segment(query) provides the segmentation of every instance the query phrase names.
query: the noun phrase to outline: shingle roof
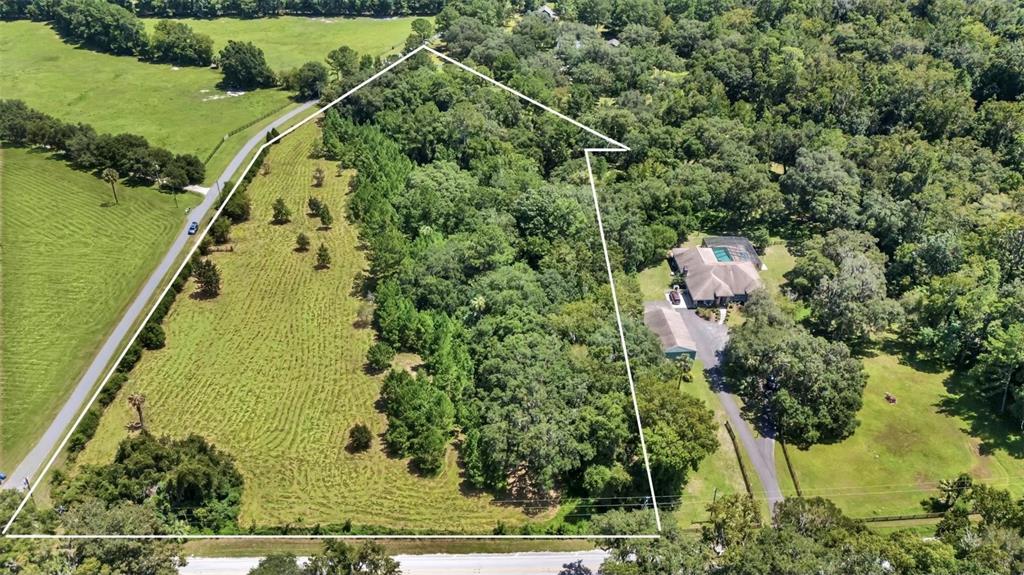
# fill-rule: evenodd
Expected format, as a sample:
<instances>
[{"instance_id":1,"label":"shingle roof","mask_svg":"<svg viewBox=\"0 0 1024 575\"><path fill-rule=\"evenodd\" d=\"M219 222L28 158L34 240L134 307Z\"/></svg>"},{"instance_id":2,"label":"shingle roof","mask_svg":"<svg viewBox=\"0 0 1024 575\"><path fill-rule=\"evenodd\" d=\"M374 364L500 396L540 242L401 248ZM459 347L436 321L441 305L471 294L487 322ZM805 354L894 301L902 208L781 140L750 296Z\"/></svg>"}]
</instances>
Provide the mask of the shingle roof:
<instances>
[{"instance_id":1,"label":"shingle roof","mask_svg":"<svg viewBox=\"0 0 1024 575\"><path fill-rule=\"evenodd\" d=\"M677 248L672 250L671 255L674 259L680 272L686 271L685 279L687 288L693 300L698 301L712 300L718 297L731 297L748 294L762 286L758 271L753 262L745 261L719 262L711 248L700 247L698 248Z\"/></svg>"},{"instance_id":2,"label":"shingle roof","mask_svg":"<svg viewBox=\"0 0 1024 575\"><path fill-rule=\"evenodd\" d=\"M684 321L677 311L664 301L645 302L644 321L645 325L660 338L663 351L683 350L696 351L695 343Z\"/></svg>"}]
</instances>

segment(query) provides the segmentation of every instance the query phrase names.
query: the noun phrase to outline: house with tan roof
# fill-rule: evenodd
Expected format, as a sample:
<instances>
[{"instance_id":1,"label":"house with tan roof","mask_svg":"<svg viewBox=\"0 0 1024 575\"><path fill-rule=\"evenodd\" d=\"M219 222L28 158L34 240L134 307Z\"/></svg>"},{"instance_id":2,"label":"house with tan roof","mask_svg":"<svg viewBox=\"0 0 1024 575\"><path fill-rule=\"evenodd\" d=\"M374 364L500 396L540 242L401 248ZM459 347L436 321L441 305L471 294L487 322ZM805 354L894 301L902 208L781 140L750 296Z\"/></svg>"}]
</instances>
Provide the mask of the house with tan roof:
<instances>
[{"instance_id":1,"label":"house with tan roof","mask_svg":"<svg viewBox=\"0 0 1024 575\"><path fill-rule=\"evenodd\" d=\"M760 270L766 269L747 238L723 236L706 238L700 247L679 247L672 250L669 255L670 264L674 271L684 278L687 295L694 305L703 307L724 306L734 302L744 303L751 293L763 285L759 276Z\"/></svg>"},{"instance_id":2,"label":"house with tan roof","mask_svg":"<svg viewBox=\"0 0 1024 575\"><path fill-rule=\"evenodd\" d=\"M665 301L654 301L644 303L644 324L659 338L663 352L668 359L675 359L684 356L694 359L696 355L696 345L680 313Z\"/></svg>"}]
</instances>

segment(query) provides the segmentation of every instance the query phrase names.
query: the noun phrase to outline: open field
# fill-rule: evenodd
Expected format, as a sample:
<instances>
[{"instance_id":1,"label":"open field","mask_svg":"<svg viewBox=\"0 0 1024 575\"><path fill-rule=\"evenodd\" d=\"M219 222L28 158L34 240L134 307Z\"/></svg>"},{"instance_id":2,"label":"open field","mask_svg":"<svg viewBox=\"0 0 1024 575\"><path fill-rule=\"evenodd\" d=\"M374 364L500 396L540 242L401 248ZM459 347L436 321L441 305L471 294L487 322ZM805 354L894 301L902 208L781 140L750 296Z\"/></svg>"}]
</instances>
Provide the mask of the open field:
<instances>
[{"instance_id":1,"label":"open field","mask_svg":"<svg viewBox=\"0 0 1024 575\"><path fill-rule=\"evenodd\" d=\"M1024 451L1020 435L1009 425L990 415L989 407L970 397L960 395L948 373L924 371L903 363L891 352L863 359L869 378L864 397L864 406L858 416L862 423L853 436L836 445L818 445L806 451L789 449L804 494L828 497L853 517L921 513L921 500L935 494L935 484L942 479L950 479L963 472L990 483L1010 488L1017 496L1024 492ZM777 458L780 476L788 472L780 451ZM892 406L884 398L886 392L894 394L898 402Z\"/></svg>"},{"instance_id":2,"label":"open field","mask_svg":"<svg viewBox=\"0 0 1024 575\"><path fill-rule=\"evenodd\" d=\"M213 39L215 51L219 51L229 40L251 41L263 50L269 65L276 71L299 67L309 61L323 61L327 53L345 44L360 54L380 55L401 50L411 30L412 17L383 19L371 18L349 18L341 17L319 18L296 16L282 16L274 18L246 19L232 18L200 19L181 19L196 31L208 35ZM147 29L151 31L159 19L144 19Z\"/></svg>"},{"instance_id":3,"label":"open field","mask_svg":"<svg viewBox=\"0 0 1024 575\"><path fill-rule=\"evenodd\" d=\"M681 503L674 512L674 516L681 527L687 527L693 524L707 519L706 507L717 497L730 494L746 492L736 453L725 427L727 418L718 399L711 390L706 380L701 362L695 361L693 368L693 382L680 384L681 392L700 398L715 412L715 419L718 424L719 449L703 461L698 471L691 475L683 493Z\"/></svg>"},{"instance_id":4,"label":"open field","mask_svg":"<svg viewBox=\"0 0 1024 575\"><path fill-rule=\"evenodd\" d=\"M197 195L179 194L177 209L171 196L146 188L119 187L120 204L113 206L109 185L92 175L75 171L41 153L18 149L6 149L2 151L2 323L2 367L0 371L0 469L7 471L28 452L35 437L46 427L94 353L183 224L185 207L199 204Z\"/></svg>"},{"instance_id":5,"label":"open field","mask_svg":"<svg viewBox=\"0 0 1024 575\"><path fill-rule=\"evenodd\" d=\"M0 22L0 69L4 70L4 98L22 99L30 106L64 120L92 124L98 131L115 133L128 132L144 136L152 143L178 153L193 153L203 160L226 133L289 103L289 94L280 90L260 90L231 98L216 88L222 74L215 70L191 67L174 69L169 65L147 64L132 58L97 53L67 45L46 25L34 21Z\"/></svg>"},{"instance_id":6,"label":"open field","mask_svg":"<svg viewBox=\"0 0 1024 575\"><path fill-rule=\"evenodd\" d=\"M248 192L253 200L253 220L233 228L234 252L213 255L223 277L220 297L205 301L181 297L165 321L167 348L147 353L131 375L131 381L105 415L96 436L78 460L85 462L108 461L131 416L125 396L138 391L147 395L147 423L153 432L180 435L196 431L235 456L245 480L240 526L354 522L406 530L425 529L489 533L500 519L511 526L528 520L519 508L493 504L489 496L464 492L453 448L439 477L423 478L410 472L408 460L390 458L383 452L379 436L369 452L352 455L345 450L349 428L363 421L378 435L386 428L386 418L375 409L382 378L363 373L364 354L372 342L372 330L353 327L360 301L350 295L355 277L365 266L364 254L357 249L357 231L342 219L349 176L335 177L332 168L323 189L311 188L311 175L317 163L306 158L319 131L310 123L274 147L269 157L273 173L255 178ZM306 197L314 194L324 198L338 218L332 231L317 231L318 221L304 216ZM282 196L294 212L291 224L270 225L272 202ZM314 270L315 248L322 242L329 247L335 264L328 270ZM301 231L310 236L313 249L306 253L293 252L296 234Z\"/></svg>"},{"instance_id":7,"label":"open field","mask_svg":"<svg viewBox=\"0 0 1024 575\"><path fill-rule=\"evenodd\" d=\"M22 99L30 106L61 119L92 124L99 132L128 132L145 136L150 142L178 153L193 153L204 161L225 135L257 119L284 109L291 103L290 94L281 90L260 90L232 96L217 88L222 76L218 70L144 63L132 58L99 53L66 45L48 25L36 21L0 22L0 68L4 73L3 98ZM188 21L194 28L212 36L218 49L229 39L251 40L265 50L270 65L276 70L298 66L309 60L323 60L328 51L346 43L359 52L380 55L399 49L410 31L411 18L391 19L355 18L323 20L295 17L251 20L225 19ZM208 181L219 175L240 144L248 138L237 134L224 144L207 165ZM156 23L153 19L145 21L150 28Z\"/></svg>"}]
</instances>

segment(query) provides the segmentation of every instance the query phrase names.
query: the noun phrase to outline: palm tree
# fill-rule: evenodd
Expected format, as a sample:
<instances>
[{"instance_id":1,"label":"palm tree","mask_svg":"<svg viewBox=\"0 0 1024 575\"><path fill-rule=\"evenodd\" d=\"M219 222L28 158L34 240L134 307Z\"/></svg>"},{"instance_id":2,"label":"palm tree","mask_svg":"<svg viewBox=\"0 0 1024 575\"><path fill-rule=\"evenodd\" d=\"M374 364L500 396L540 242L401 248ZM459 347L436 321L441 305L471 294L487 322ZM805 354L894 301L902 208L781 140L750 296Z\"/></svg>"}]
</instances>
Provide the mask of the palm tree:
<instances>
[{"instance_id":1,"label":"palm tree","mask_svg":"<svg viewBox=\"0 0 1024 575\"><path fill-rule=\"evenodd\" d=\"M128 400L130 404L136 411L138 416L140 428L144 429L143 407L145 403L146 399L144 395L140 393L134 393L129 395Z\"/></svg>"},{"instance_id":2,"label":"palm tree","mask_svg":"<svg viewBox=\"0 0 1024 575\"><path fill-rule=\"evenodd\" d=\"M102 173L102 179L111 185L112 193L114 197L115 205L119 203L116 191L116 184L119 179L119 173L115 169L107 167L109 168L104 169Z\"/></svg>"}]
</instances>

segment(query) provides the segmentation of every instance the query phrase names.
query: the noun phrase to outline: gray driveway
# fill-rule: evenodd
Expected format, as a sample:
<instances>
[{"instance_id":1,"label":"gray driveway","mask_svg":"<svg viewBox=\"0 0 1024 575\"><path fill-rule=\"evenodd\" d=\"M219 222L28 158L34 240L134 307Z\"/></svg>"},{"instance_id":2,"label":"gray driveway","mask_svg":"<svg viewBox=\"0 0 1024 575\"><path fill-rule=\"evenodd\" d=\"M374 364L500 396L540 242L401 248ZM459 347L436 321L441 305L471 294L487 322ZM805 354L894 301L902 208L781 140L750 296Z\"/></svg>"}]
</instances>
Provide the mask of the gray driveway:
<instances>
[{"instance_id":1,"label":"gray driveway","mask_svg":"<svg viewBox=\"0 0 1024 575\"><path fill-rule=\"evenodd\" d=\"M693 338L697 348L697 357L704 365L709 375L709 380L738 439L747 454L764 490L770 509L783 498L776 471L775 460L775 444L773 440L755 435L750 425L742 416L737 397L723 390L723 382L720 367L720 357L728 340L728 330L726 326L700 319L692 309L680 309L679 311Z\"/></svg>"},{"instance_id":2,"label":"gray driveway","mask_svg":"<svg viewBox=\"0 0 1024 575\"><path fill-rule=\"evenodd\" d=\"M16 467L3 486L7 488L20 488L26 479L31 482L42 469L46 460L54 451L104 375L107 367L129 343L125 341L137 319L144 317L150 307L149 303L154 295L167 286L164 277L180 263L179 258L190 245L186 230L191 221L201 221L214 206L220 191L242 165L249 153L265 142L266 133L270 128L277 127L316 104L313 100L290 110L266 125L264 129L250 139L236 154L199 205L183 220L180 232L157 267L148 278L136 297L107 338L89 366L50 425L26 457Z\"/></svg>"}]
</instances>

